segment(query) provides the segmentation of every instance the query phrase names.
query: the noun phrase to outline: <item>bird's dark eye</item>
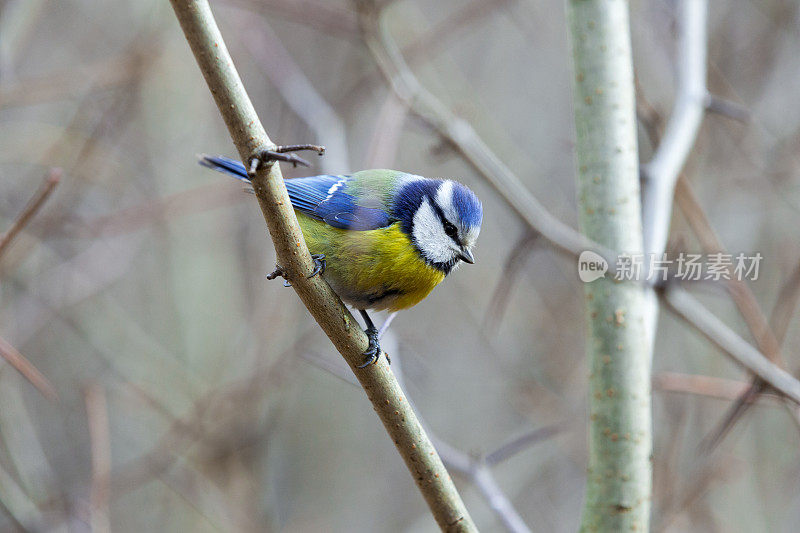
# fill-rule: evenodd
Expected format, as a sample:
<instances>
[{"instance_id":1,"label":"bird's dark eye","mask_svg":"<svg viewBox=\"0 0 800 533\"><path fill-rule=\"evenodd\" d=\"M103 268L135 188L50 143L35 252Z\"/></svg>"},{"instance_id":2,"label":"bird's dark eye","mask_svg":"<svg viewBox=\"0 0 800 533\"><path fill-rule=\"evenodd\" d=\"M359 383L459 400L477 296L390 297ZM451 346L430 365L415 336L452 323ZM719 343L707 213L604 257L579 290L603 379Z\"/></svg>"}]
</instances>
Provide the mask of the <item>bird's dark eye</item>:
<instances>
[{"instance_id":1,"label":"bird's dark eye","mask_svg":"<svg viewBox=\"0 0 800 533\"><path fill-rule=\"evenodd\" d=\"M454 239L457 237L457 230L455 226L451 223L448 221L444 221L443 226L445 233L450 237Z\"/></svg>"}]
</instances>

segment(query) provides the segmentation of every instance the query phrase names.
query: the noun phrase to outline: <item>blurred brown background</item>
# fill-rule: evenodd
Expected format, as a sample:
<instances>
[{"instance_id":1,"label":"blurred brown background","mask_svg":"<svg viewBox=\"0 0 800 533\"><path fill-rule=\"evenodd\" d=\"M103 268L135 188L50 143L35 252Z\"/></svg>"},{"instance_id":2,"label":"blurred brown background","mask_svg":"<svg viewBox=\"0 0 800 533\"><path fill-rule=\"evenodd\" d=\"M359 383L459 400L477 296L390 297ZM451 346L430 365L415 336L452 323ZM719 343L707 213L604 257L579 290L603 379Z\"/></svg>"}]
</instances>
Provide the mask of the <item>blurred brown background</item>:
<instances>
[{"instance_id":1,"label":"blurred brown background","mask_svg":"<svg viewBox=\"0 0 800 533\"><path fill-rule=\"evenodd\" d=\"M274 264L274 253L257 204L236 182L197 166L195 153L236 153L167 2L0 0L0 232L10 226L52 166L64 169L60 186L0 260L0 334L49 379L59 398L51 401L5 361L0 361L0 531L227 531L434 531L435 524L363 393L344 380L344 364L290 289L264 279ZM464 453L480 456L533 429L549 429L492 470L498 485L533 531L575 531L579 518L586 453L582 291L572 262L540 240L530 241L526 228L481 176L395 97L364 44L354 4L346 2L227 0L211 3L238 68L270 136L279 143L318 142L329 148L309 169L284 167L288 177L385 166L433 177L455 177L477 191L486 212L475 265L462 267L420 305L397 316L384 343L415 405L435 436ZM731 252L762 252L761 276L750 285L768 316L800 260L800 104L800 36L797 4L787 0L742 1L710 4L708 88L750 112L748 122L708 114L685 172L720 239ZM554 215L575 226L570 69L562 2L518 0L424 2L405 0L387 7L388 26L419 81L476 130ZM800 521L800 433L796 419L775 400L761 399L711 455L698 454L699 442L718 422L748 377L690 329L662 312L654 365L655 474L654 531L794 531ZM673 1L655 0L631 3L635 69L649 119L668 116L674 96L675 38ZM503 530L484 496L464 475L455 477L480 529ZM748 332L724 291L705 286L695 292L742 335ZM689 252L701 250L683 216L676 210L670 243ZM797 368L800 329L794 319L784 345L788 368ZM686 374L727 378L690 388ZM653 152L643 126L639 144L643 161ZM684 387L700 394L664 390Z\"/></svg>"}]
</instances>

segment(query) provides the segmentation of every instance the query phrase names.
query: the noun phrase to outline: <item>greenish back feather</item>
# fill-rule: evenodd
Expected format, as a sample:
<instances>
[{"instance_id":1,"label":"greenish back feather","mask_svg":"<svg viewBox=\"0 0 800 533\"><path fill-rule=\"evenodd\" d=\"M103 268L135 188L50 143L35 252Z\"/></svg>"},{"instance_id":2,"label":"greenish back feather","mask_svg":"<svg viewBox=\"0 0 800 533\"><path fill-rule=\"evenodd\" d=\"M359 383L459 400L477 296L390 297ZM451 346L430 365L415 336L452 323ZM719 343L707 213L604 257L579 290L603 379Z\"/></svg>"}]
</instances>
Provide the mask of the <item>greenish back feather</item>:
<instances>
[{"instance_id":1,"label":"greenish back feather","mask_svg":"<svg viewBox=\"0 0 800 533\"><path fill-rule=\"evenodd\" d=\"M346 192L356 198L363 199L375 199L372 201L377 201L378 205L370 205L365 207L380 207L384 209L389 210L395 193L401 182L401 177L409 175L406 173L388 169L372 169L357 172L351 175L351 179L347 184Z\"/></svg>"}]
</instances>

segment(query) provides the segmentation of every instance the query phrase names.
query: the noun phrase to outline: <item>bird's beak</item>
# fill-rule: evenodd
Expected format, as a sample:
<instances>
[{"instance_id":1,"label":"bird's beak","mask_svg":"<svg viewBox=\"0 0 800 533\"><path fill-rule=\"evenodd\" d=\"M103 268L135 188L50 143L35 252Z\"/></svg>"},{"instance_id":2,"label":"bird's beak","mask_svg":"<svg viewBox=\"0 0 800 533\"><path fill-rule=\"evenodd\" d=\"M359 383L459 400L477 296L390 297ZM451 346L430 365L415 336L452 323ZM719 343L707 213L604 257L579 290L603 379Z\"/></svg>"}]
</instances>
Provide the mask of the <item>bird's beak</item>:
<instances>
[{"instance_id":1,"label":"bird's beak","mask_svg":"<svg viewBox=\"0 0 800 533\"><path fill-rule=\"evenodd\" d=\"M472 253L467 249L462 249L459 255L459 258L465 262L470 264L474 264L474 257Z\"/></svg>"}]
</instances>

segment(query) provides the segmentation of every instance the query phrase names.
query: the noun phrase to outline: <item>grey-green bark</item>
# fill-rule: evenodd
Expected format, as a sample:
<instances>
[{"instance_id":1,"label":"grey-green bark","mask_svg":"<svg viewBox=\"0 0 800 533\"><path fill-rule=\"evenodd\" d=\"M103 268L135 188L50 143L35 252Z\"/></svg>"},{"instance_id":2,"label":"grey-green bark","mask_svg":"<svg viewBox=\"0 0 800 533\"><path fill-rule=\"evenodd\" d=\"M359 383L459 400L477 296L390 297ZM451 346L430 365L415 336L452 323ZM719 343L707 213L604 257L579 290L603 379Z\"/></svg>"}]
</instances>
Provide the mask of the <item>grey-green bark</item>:
<instances>
[{"instance_id":1,"label":"grey-green bark","mask_svg":"<svg viewBox=\"0 0 800 533\"><path fill-rule=\"evenodd\" d=\"M585 285L587 327L587 353L590 369L589 461L581 531L642 531L648 529L651 493L651 441L650 363L645 341L645 325L643 320L644 288L636 283L601 279ZM635 254L642 252L642 236L634 93L628 13L628 3L623 0L569 0L567 8L574 63L574 108L577 140L576 145L580 227L589 238L613 250Z\"/></svg>"},{"instance_id":2,"label":"grey-green bark","mask_svg":"<svg viewBox=\"0 0 800 533\"><path fill-rule=\"evenodd\" d=\"M275 247L277 257L293 287L307 308L352 369L406 464L440 528L445 531L477 531L450 477L385 359L363 369L358 369L368 344L365 334L337 296L320 276L308 277L314 267L286 191L279 166L275 164L261 167L251 180ZM235 68L206 0L171 0L173 8L242 160L249 161L261 151L274 146L260 122Z\"/></svg>"}]
</instances>

